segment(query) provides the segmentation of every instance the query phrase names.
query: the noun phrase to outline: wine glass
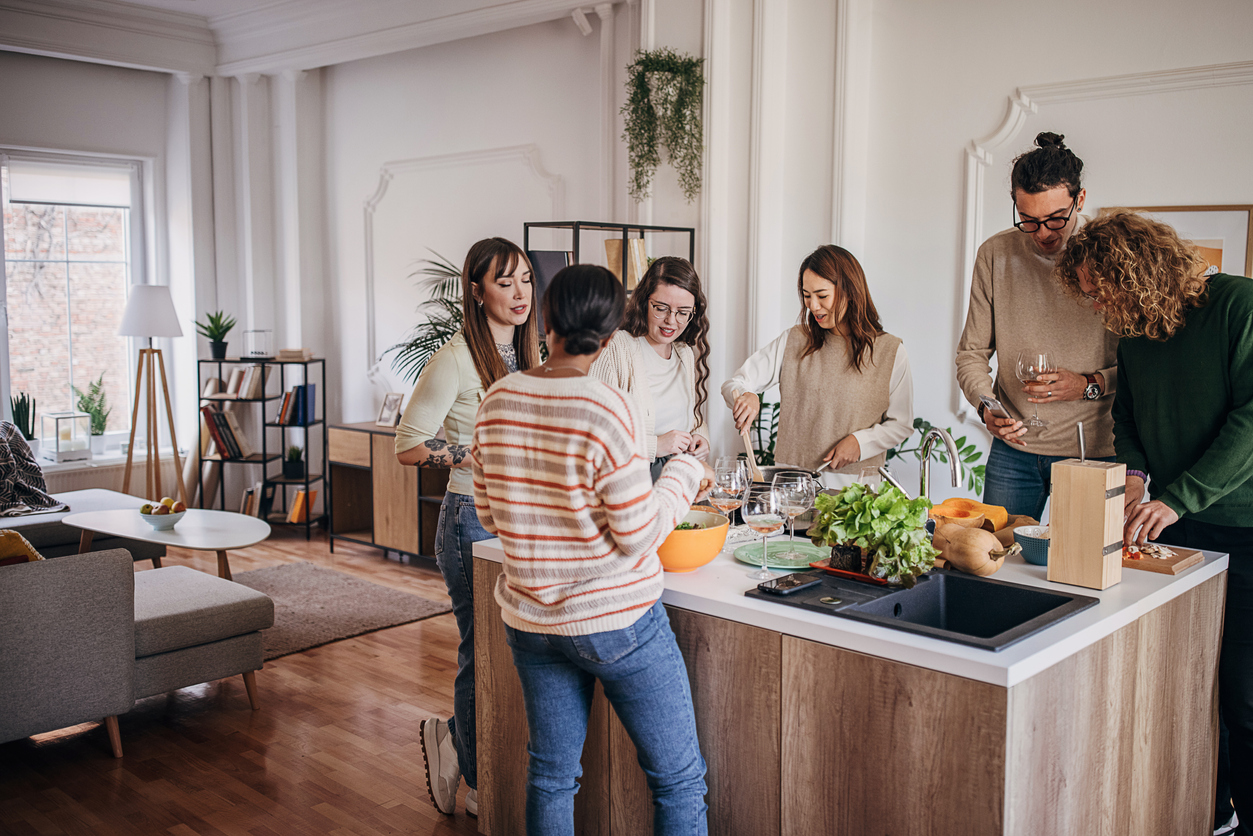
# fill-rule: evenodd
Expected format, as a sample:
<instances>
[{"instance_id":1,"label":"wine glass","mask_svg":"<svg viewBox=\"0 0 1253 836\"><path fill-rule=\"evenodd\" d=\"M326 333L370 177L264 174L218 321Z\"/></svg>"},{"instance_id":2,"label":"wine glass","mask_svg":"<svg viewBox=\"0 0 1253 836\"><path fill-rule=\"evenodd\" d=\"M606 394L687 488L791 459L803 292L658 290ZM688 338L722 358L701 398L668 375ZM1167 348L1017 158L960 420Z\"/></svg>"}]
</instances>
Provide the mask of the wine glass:
<instances>
[{"instance_id":1,"label":"wine glass","mask_svg":"<svg viewBox=\"0 0 1253 836\"><path fill-rule=\"evenodd\" d=\"M730 518L735 509L742 507L745 493L750 482L744 460L732 457L722 457L717 460L714 480L708 496L709 502Z\"/></svg>"},{"instance_id":2,"label":"wine glass","mask_svg":"<svg viewBox=\"0 0 1253 836\"><path fill-rule=\"evenodd\" d=\"M812 507L817 491L814 481L809 473L797 471L793 472L783 471L775 475L772 484L781 499L789 523L789 549L779 556L791 560L799 559L803 555L790 544L794 539L794 530L795 518L803 514Z\"/></svg>"},{"instance_id":3,"label":"wine glass","mask_svg":"<svg viewBox=\"0 0 1253 836\"><path fill-rule=\"evenodd\" d=\"M1016 376L1023 384L1036 380L1042 374L1052 373L1055 369L1050 355L1045 352L1036 352L1024 351L1019 353L1016 363ZM1043 428L1048 426L1048 422L1038 418L1038 404L1033 404L1033 416L1024 422L1026 426L1034 428Z\"/></svg>"},{"instance_id":4,"label":"wine glass","mask_svg":"<svg viewBox=\"0 0 1253 836\"><path fill-rule=\"evenodd\" d=\"M748 577L758 580L770 580L773 576L768 568L768 535L781 529L784 523L786 514L779 492L772 486L753 486L748 489L741 510L742 515L747 525L753 530L763 535L762 566L760 570L749 573Z\"/></svg>"}]
</instances>

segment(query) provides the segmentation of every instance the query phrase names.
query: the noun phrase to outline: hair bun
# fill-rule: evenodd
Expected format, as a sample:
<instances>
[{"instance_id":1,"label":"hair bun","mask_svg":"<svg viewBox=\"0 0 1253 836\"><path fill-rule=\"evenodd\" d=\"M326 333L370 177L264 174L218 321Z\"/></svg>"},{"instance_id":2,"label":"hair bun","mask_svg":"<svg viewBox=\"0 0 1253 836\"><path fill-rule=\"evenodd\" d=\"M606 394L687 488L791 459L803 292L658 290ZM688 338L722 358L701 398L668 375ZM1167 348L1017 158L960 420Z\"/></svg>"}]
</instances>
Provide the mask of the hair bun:
<instances>
[{"instance_id":1,"label":"hair bun","mask_svg":"<svg viewBox=\"0 0 1253 836\"><path fill-rule=\"evenodd\" d=\"M601 337L596 331L589 329L581 329L565 335L564 346L567 353L574 355L585 355L595 353L599 347Z\"/></svg>"},{"instance_id":2,"label":"hair bun","mask_svg":"<svg viewBox=\"0 0 1253 836\"><path fill-rule=\"evenodd\" d=\"M1067 149L1064 140L1064 135L1048 132L1040 132L1035 139L1035 143L1039 148L1055 147L1062 149Z\"/></svg>"}]
</instances>

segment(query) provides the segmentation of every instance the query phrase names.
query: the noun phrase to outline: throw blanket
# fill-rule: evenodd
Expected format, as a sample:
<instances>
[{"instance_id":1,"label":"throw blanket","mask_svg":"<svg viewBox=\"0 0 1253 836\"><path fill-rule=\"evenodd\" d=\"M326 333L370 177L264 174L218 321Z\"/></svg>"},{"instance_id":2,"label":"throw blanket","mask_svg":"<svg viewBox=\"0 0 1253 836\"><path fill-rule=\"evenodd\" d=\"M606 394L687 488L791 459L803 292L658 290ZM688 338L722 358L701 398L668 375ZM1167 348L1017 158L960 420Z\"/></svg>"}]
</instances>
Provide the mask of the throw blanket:
<instances>
[{"instance_id":1,"label":"throw blanket","mask_svg":"<svg viewBox=\"0 0 1253 836\"><path fill-rule=\"evenodd\" d=\"M68 510L68 506L58 501L46 492L46 483L40 468L36 463L27 442L15 425L9 422L0 422L0 516L16 516L36 513Z\"/></svg>"}]
</instances>

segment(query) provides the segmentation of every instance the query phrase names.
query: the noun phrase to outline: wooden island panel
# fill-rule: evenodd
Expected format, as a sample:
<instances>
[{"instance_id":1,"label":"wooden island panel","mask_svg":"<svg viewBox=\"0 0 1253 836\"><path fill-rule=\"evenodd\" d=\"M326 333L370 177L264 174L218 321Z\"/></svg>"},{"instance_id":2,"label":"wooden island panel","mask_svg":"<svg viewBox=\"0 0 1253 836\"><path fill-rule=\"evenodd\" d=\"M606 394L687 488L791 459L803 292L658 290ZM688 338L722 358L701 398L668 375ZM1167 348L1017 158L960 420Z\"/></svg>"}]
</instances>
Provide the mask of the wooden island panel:
<instances>
[{"instance_id":1,"label":"wooden island panel","mask_svg":"<svg viewBox=\"0 0 1253 836\"><path fill-rule=\"evenodd\" d=\"M1225 573L1203 583L1088 648L1010 689L1006 833L1176 836L1211 833L1217 747L1217 666L1226 584Z\"/></svg>"},{"instance_id":2,"label":"wooden island panel","mask_svg":"<svg viewBox=\"0 0 1253 836\"><path fill-rule=\"evenodd\" d=\"M782 832L788 834L840 834L844 836L920 836L1000 834L1003 816L1005 688L788 636L782 638L782 764Z\"/></svg>"},{"instance_id":3,"label":"wooden island panel","mask_svg":"<svg viewBox=\"0 0 1253 836\"><path fill-rule=\"evenodd\" d=\"M413 554L422 554L416 518L419 513L419 477L417 468L399 464L394 453L395 441L391 435L372 435L373 452L372 483L374 505L373 527L374 543L381 547Z\"/></svg>"}]
</instances>

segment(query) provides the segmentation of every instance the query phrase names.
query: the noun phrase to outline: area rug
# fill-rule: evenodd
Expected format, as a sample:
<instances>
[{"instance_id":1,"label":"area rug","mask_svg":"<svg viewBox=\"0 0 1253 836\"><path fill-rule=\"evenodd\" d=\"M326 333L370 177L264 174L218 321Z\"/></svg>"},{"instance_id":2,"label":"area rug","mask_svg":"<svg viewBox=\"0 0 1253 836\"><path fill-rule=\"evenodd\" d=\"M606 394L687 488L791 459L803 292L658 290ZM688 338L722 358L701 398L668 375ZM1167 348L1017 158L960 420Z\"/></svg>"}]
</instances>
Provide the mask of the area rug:
<instances>
[{"instance_id":1,"label":"area rug","mask_svg":"<svg viewBox=\"0 0 1253 836\"><path fill-rule=\"evenodd\" d=\"M434 602L306 562L298 562L233 574L234 581L266 594L275 602L275 625L262 631L263 657L267 661L340 640L449 612L452 604Z\"/></svg>"}]
</instances>

